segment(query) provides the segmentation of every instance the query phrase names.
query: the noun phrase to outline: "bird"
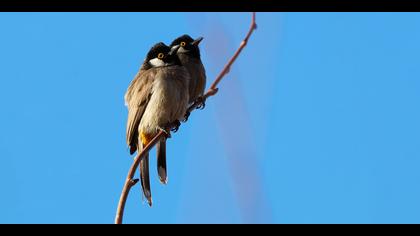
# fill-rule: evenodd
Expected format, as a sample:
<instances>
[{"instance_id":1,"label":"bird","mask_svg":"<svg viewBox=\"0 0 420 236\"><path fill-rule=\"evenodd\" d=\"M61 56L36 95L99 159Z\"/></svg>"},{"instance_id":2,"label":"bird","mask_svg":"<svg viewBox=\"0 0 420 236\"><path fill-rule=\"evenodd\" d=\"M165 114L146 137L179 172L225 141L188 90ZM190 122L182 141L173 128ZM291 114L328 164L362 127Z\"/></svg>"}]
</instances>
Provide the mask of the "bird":
<instances>
[{"instance_id":1,"label":"bird","mask_svg":"<svg viewBox=\"0 0 420 236\"><path fill-rule=\"evenodd\" d=\"M160 41L150 49L140 69L130 84L124 96L125 103L128 109L128 113L126 135L126 140L132 154L137 151L139 153L162 129L169 137L170 133L169 127L176 126L172 130L176 131L181 123L178 121L184 117L189 101L189 87L190 77L188 71L181 63L174 50ZM152 202L149 173L149 157L147 153L140 162L140 177L143 193L150 207ZM167 180L166 165L166 137L163 137L157 145L158 170L160 181L165 184Z\"/></svg>"},{"instance_id":2,"label":"bird","mask_svg":"<svg viewBox=\"0 0 420 236\"><path fill-rule=\"evenodd\" d=\"M191 79L189 86L189 92L190 96L189 103L191 104L195 102L198 104L197 108L203 109L205 105L205 100L203 96L205 88L206 82L206 74L204 66L201 60L199 45L203 38L204 37L199 37L194 40L190 35L184 34L173 40L170 45L171 49L176 51L177 55L183 66L185 66L188 71L190 75ZM187 113L184 120L185 121L188 119L189 113Z\"/></svg>"}]
</instances>

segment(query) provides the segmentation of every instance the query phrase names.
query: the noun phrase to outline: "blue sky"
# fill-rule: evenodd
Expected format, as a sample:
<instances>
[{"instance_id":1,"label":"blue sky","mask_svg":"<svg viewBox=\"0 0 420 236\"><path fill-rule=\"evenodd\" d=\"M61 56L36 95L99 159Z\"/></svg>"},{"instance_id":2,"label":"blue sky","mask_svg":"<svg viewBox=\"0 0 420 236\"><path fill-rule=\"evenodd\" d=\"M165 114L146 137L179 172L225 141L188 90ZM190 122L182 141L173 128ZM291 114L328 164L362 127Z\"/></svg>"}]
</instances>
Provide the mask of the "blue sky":
<instances>
[{"instance_id":1,"label":"blue sky","mask_svg":"<svg viewBox=\"0 0 420 236\"><path fill-rule=\"evenodd\" d=\"M205 110L195 112L168 143L168 186L159 184L153 157L151 162L153 207L149 208L142 199L139 185L133 188L126 206L124 223L420 223L420 190L419 186L420 144L420 61L420 13L257 13L258 29L226 78L221 82L219 94L208 100ZM250 14L244 13L0 13L0 185L0 223L113 223L117 203L131 160L125 142L125 125L127 114L123 99L124 92L136 73L147 51L155 42L168 42L186 32L194 37L203 36L202 58L207 70L209 84L238 45L249 26Z\"/></svg>"}]
</instances>

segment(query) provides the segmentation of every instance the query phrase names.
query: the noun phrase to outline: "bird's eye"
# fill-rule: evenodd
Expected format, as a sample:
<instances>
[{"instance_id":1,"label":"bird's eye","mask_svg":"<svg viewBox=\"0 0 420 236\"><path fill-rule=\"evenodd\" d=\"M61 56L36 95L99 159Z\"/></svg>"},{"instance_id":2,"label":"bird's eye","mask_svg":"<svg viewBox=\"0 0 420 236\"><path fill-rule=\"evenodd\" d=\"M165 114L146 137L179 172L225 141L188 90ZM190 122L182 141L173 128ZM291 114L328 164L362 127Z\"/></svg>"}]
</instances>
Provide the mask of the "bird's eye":
<instances>
[{"instance_id":1,"label":"bird's eye","mask_svg":"<svg viewBox=\"0 0 420 236\"><path fill-rule=\"evenodd\" d=\"M181 42L180 44L182 47L186 46L186 43L185 42Z\"/></svg>"},{"instance_id":2,"label":"bird's eye","mask_svg":"<svg viewBox=\"0 0 420 236\"><path fill-rule=\"evenodd\" d=\"M160 59L164 58L164 54L163 53L159 53L157 57L159 59Z\"/></svg>"}]
</instances>

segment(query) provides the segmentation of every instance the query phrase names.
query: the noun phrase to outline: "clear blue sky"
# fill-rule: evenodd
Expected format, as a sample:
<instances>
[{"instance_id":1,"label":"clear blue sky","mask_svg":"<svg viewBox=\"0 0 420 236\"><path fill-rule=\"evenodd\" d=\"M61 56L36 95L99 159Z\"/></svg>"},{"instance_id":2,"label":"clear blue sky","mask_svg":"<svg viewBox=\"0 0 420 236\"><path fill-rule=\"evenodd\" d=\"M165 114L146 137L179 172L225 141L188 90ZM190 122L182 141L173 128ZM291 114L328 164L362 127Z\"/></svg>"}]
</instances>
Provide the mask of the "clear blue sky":
<instances>
[{"instance_id":1,"label":"clear blue sky","mask_svg":"<svg viewBox=\"0 0 420 236\"><path fill-rule=\"evenodd\" d=\"M208 100L206 110L195 112L168 143L168 161L169 183L165 187L158 182L154 157L151 162L153 207L149 208L142 200L139 185L133 188L126 206L124 223L420 223L420 108L420 13L257 13L258 29L226 78L220 85L220 93ZM125 125L127 114L123 99L124 92L136 73L148 49L158 41L168 42L186 32L194 37L203 36L202 55L210 83L236 48L248 28L250 15L246 13L0 13L0 223L113 223L117 203L131 160L125 142Z\"/></svg>"}]
</instances>

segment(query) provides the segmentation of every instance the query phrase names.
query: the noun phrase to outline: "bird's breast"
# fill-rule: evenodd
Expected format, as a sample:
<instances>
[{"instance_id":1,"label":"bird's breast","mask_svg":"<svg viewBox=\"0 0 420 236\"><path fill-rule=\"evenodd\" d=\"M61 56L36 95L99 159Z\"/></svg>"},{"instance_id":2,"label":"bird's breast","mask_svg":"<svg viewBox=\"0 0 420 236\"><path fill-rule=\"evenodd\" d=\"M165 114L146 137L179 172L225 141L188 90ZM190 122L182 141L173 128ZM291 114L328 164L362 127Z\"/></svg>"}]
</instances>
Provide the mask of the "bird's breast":
<instances>
[{"instance_id":1,"label":"bird's breast","mask_svg":"<svg viewBox=\"0 0 420 236\"><path fill-rule=\"evenodd\" d=\"M152 132L152 133L156 132L156 127L164 127L169 123L182 118L184 115L188 105L188 77L184 76L189 74L185 71L181 70L176 70L172 68L168 68L160 73L158 73L153 85L151 97L144 114L140 123L140 129L146 130L148 133Z\"/></svg>"}]
</instances>

